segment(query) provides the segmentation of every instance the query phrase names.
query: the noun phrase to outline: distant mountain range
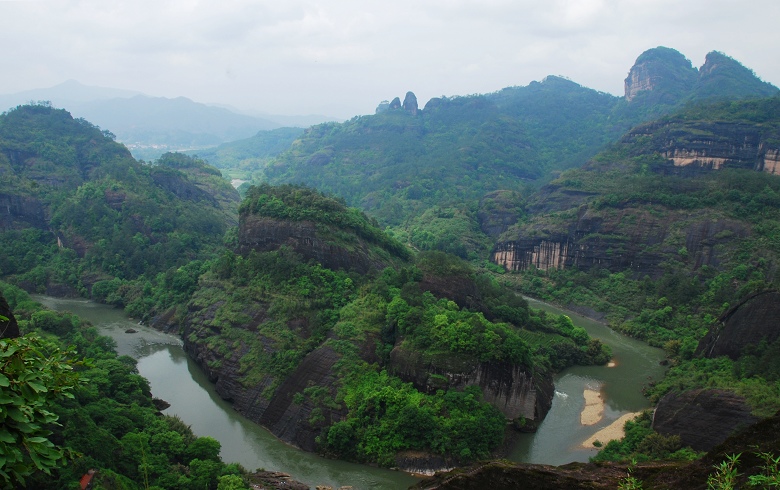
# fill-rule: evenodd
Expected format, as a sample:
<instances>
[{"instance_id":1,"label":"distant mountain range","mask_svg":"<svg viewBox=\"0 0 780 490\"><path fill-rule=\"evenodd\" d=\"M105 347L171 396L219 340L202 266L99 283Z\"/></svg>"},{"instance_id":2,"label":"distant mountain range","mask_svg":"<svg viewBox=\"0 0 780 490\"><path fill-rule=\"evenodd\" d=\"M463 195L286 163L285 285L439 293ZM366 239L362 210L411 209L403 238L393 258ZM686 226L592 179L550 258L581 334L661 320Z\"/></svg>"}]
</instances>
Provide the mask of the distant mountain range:
<instances>
[{"instance_id":1,"label":"distant mountain range","mask_svg":"<svg viewBox=\"0 0 780 490\"><path fill-rule=\"evenodd\" d=\"M5 110L34 101L50 101L53 106L66 109L76 117L81 117L116 135L118 141L125 144L136 158L155 159L165 152L213 147L222 143L250 137L259 132L284 127L305 127L335 119L320 115L288 116L240 114L237 109L199 103L184 97L170 98L149 96L137 91L83 85L73 79L53 87L36 89L0 96L0 109Z\"/></svg>"}]
</instances>

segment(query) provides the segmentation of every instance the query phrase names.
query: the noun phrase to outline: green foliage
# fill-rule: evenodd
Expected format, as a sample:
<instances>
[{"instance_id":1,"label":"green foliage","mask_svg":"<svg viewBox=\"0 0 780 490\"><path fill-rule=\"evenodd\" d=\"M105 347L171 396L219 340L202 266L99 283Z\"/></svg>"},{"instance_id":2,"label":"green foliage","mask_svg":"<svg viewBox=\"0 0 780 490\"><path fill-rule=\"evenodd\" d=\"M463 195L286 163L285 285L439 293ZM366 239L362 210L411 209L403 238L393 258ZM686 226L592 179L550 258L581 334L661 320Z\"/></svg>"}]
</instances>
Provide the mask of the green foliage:
<instances>
[{"instance_id":1,"label":"green foliage","mask_svg":"<svg viewBox=\"0 0 780 490\"><path fill-rule=\"evenodd\" d=\"M216 488L221 477L231 475L239 477L225 480L235 488L248 488L238 485L244 470L236 465L224 465L219 458L220 443L209 437L197 438L179 418L160 415L152 402L148 382L137 373L134 359L116 356L112 339L100 335L71 314L51 312L30 301L26 294L2 282L0 287L15 307L15 315L23 328L41 328L32 319L44 319L55 326L66 320L70 328L46 339L31 332L17 339L0 339L0 423L0 487L25 480L29 488L48 489L71 488L91 467L99 470L94 484L110 488L169 488L173 489ZM59 343L70 345L70 350L64 351ZM91 361L75 361L87 358Z\"/></svg>"},{"instance_id":2,"label":"green foliage","mask_svg":"<svg viewBox=\"0 0 780 490\"><path fill-rule=\"evenodd\" d=\"M208 258L213 248L220 245L224 231L237 221L238 195L220 175L219 171L201 161L181 155L166 154L152 167L132 160L127 149L86 121L73 119L68 112L43 105L19 107L0 116L0 170L7 177L0 185L0 189L18 203L9 213L14 225L0 236L0 275L25 282L42 291L52 286L65 287L84 296L90 295L89 285L98 281L97 298L121 306L130 305L134 299L127 296L135 288L127 284L138 280L138 289L144 289L146 281L171 268L175 270L198 258ZM184 301L181 297L160 299L159 308ZM148 314L155 300L135 307Z\"/></svg>"},{"instance_id":3,"label":"green foliage","mask_svg":"<svg viewBox=\"0 0 780 490\"><path fill-rule=\"evenodd\" d=\"M749 485L755 487L769 488L774 487L780 487L780 457L768 452L761 452L756 455L763 460L762 474L749 475Z\"/></svg>"},{"instance_id":4,"label":"green foliage","mask_svg":"<svg viewBox=\"0 0 780 490\"><path fill-rule=\"evenodd\" d=\"M592 460L597 462L606 461L615 461L630 462L634 465L637 461L660 460L671 460L690 461L701 456L688 448L683 447L679 436L664 436L654 431L651 427L651 417L649 412L644 412L634 420L627 421L624 428L625 432L623 439L609 441Z\"/></svg>"},{"instance_id":5,"label":"green foliage","mask_svg":"<svg viewBox=\"0 0 780 490\"><path fill-rule=\"evenodd\" d=\"M643 490L643 482L632 475L634 469L636 465L636 461L632 459L631 465L628 466L627 471L627 476L621 479L618 484L618 490Z\"/></svg>"},{"instance_id":6,"label":"green foliage","mask_svg":"<svg viewBox=\"0 0 780 490\"><path fill-rule=\"evenodd\" d=\"M716 472L708 476L707 483L708 490L731 490L736 488L737 479L739 475L737 467L741 454L728 455L726 459L719 464L714 466Z\"/></svg>"},{"instance_id":7,"label":"green foliage","mask_svg":"<svg viewBox=\"0 0 780 490\"><path fill-rule=\"evenodd\" d=\"M79 379L73 368L77 364L73 359L73 352L59 350L58 345L32 334L13 339L0 340L0 427L0 481L5 486L25 483L25 479L37 470L48 474L65 461L65 452L63 448L54 444L50 438L52 432L49 428L59 420L59 416L51 410L51 403L60 396L72 398Z\"/></svg>"},{"instance_id":8,"label":"green foliage","mask_svg":"<svg viewBox=\"0 0 780 490\"><path fill-rule=\"evenodd\" d=\"M491 450L499 444L503 438L505 419L495 407L481 402L481 394L478 388L473 387L461 392L451 390L446 392L439 391L434 395L425 395L383 371L379 372L368 370L347 385L344 401L351 414L346 420L335 424L329 428L325 439L321 441L327 451L343 457L367 462L374 461L386 466L393 466L395 453L404 450L423 450L445 455L464 461L488 457Z\"/></svg>"},{"instance_id":9,"label":"green foliage","mask_svg":"<svg viewBox=\"0 0 780 490\"><path fill-rule=\"evenodd\" d=\"M333 226L353 232L358 236L379 245L396 255L405 259L410 258L410 254L406 247L390 237L378 228L377 222L368 218L365 214L353 208L347 208L344 201L328 197L312 189L300 186L285 185L275 187L265 184L249 189L239 211L243 213L251 213L287 221L311 221Z\"/></svg>"}]
</instances>

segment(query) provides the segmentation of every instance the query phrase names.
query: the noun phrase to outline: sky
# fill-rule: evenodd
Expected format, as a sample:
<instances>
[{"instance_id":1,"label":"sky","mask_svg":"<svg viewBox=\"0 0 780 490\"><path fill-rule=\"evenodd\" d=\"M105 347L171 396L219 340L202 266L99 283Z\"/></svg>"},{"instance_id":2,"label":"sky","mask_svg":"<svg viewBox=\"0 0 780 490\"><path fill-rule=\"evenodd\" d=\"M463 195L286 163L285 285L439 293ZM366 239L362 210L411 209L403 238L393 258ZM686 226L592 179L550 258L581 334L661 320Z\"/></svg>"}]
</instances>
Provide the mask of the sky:
<instances>
[{"instance_id":1,"label":"sky","mask_svg":"<svg viewBox=\"0 0 780 490\"><path fill-rule=\"evenodd\" d=\"M187 97L198 102L230 105L241 110L290 115L320 114L343 119L373 113L379 102L414 91L421 107L432 97L489 93L508 86L523 86L551 75L563 76L589 88L623 96L623 82L636 58L645 50L662 45L678 50L700 68L707 52L717 50L737 59L765 81L780 86L780 44L774 24L780 16L779 0L476 0L335 0L323 1L289 0L154 1L0 0L0 45L4 46L1 62L0 95L48 87L73 79L87 85L139 91L151 96Z\"/></svg>"}]
</instances>

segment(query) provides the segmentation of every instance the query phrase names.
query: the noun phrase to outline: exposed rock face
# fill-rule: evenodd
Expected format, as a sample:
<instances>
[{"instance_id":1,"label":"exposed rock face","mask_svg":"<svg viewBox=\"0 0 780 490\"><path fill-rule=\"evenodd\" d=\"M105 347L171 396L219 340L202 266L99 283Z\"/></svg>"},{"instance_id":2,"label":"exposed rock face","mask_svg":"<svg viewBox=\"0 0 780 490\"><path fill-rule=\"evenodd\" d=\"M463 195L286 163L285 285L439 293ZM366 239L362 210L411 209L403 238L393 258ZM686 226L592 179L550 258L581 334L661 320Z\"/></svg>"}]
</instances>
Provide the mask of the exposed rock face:
<instances>
[{"instance_id":1,"label":"exposed rock face","mask_svg":"<svg viewBox=\"0 0 780 490\"><path fill-rule=\"evenodd\" d=\"M0 338L14 338L19 337L20 334L17 321L14 316L9 305L3 295L0 293L0 316L5 317L7 320L0 319Z\"/></svg>"},{"instance_id":2,"label":"exposed rock face","mask_svg":"<svg viewBox=\"0 0 780 490\"><path fill-rule=\"evenodd\" d=\"M780 291L768 291L752 295L725 313L701 340L697 349L697 353L712 358L726 355L733 359L739 358L746 347L756 345L763 340L770 344L780 338Z\"/></svg>"},{"instance_id":3,"label":"exposed rock face","mask_svg":"<svg viewBox=\"0 0 780 490\"><path fill-rule=\"evenodd\" d=\"M628 208L618 210L612 215L603 215L582 205L577 217L554 228L536 229L524 227L515 239L498 241L492 252L492 261L510 270L526 270L533 267L543 270L572 268L588 269L594 267L604 268L614 272L632 270L642 276L659 277L663 272L660 266L665 253L677 253L675 249L663 245L672 232L684 234L686 249L696 268L706 265L715 266L719 263L717 246L732 238L745 236L748 232L746 225L736 221L723 219L713 220L704 214L699 216L694 213L681 213L679 218L685 220L683 226L673 220L662 220L650 213L646 209ZM557 203L540 203L540 207L552 208L574 206L565 195L564 201Z\"/></svg>"},{"instance_id":4,"label":"exposed rock face","mask_svg":"<svg viewBox=\"0 0 780 490\"><path fill-rule=\"evenodd\" d=\"M626 134L625 141L630 142L639 138L652 138L653 149L673 162L675 167L693 167L711 170L719 170L725 168L735 168L750 169L775 174L780 173L780 146L776 144L777 133L764 129L760 125L734 122L702 122L698 121L686 122L673 121L643 125Z\"/></svg>"},{"instance_id":5,"label":"exposed rock face","mask_svg":"<svg viewBox=\"0 0 780 490\"><path fill-rule=\"evenodd\" d=\"M729 436L738 430L758 422L758 418L751 415L751 410L743 398L731 392L723 390L708 389L682 392L672 392L663 397L657 405L653 419L653 427L657 432L667 435L679 435L683 443L698 451L708 451L725 441Z\"/></svg>"},{"instance_id":6,"label":"exposed rock face","mask_svg":"<svg viewBox=\"0 0 780 490\"><path fill-rule=\"evenodd\" d=\"M0 193L0 230L5 230L31 227L46 230L48 226L43 205L38 199L26 196Z\"/></svg>"},{"instance_id":7,"label":"exposed rock face","mask_svg":"<svg viewBox=\"0 0 780 490\"><path fill-rule=\"evenodd\" d=\"M248 383L242 381L241 358L248 353L248 348L242 344L226 353L221 351L206 340L213 332L208 326L216 311L216 307L210 306L199 311L197 307L191 307L191 319L198 318L197 322L190 322L185 325L183 334L185 350L203 369L215 386L217 392L223 399L231 401L235 409L250 419L266 427L279 438L304 450L313 451L317 448L315 440L322 427L345 416L328 410L323 410L323 420L315 424L308 422L314 407L307 399L298 405L293 396L311 385L334 386L336 380L331 369L340 356L329 347L321 347L309 353L301 362L294 372L281 381L280 386L273 391L272 387L277 380L271 376ZM265 311L249 311L256 320L252 322L262 321ZM273 355L272 343L269 338L267 355ZM251 331L254 325L250 324L245 327Z\"/></svg>"},{"instance_id":8,"label":"exposed rock face","mask_svg":"<svg viewBox=\"0 0 780 490\"><path fill-rule=\"evenodd\" d=\"M252 250L263 251L277 250L280 246L286 246L307 259L312 259L333 270L341 269L354 270L363 274L372 269L380 270L385 267L386 262L372 254L369 245L357 237L351 250L328 239L326 228L313 222L307 221L293 222L274 219L251 214L241 214L239 221L239 249L242 254L248 253Z\"/></svg>"},{"instance_id":9,"label":"exposed rock face","mask_svg":"<svg viewBox=\"0 0 780 490\"><path fill-rule=\"evenodd\" d=\"M546 465L511 463L507 461L494 461L470 467L457 469L448 473L443 473L430 480L424 480L411 488L421 490L447 489L452 490L518 489L552 490L567 489L618 489L618 483L626 474L625 467L614 465L603 465L598 467L594 464L573 463L558 467Z\"/></svg>"},{"instance_id":10,"label":"exposed rock face","mask_svg":"<svg viewBox=\"0 0 780 490\"><path fill-rule=\"evenodd\" d=\"M201 189L185 178L178 172L165 169L154 169L152 172L152 177L156 185L172 193L181 199L191 201L205 201L217 207L217 200L209 193Z\"/></svg>"},{"instance_id":11,"label":"exposed rock face","mask_svg":"<svg viewBox=\"0 0 780 490\"><path fill-rule=\"evenodd\" d=\"M656 91L660 103L672 103L678 98L680 94L688 91L693 88L697 78L697 71L683 55L675 50L663 47L658 47L646 51L639 56L630 71L624 83L625 91L625 98L630 102L642 92Z\"/></svg>"},{"instance_id":12,"label":"exposed rock face","mask_svg":"<svg viewBox=\"0 0 780 490\"><path fill-rule=\"evenodd\" d=\"M403 109L409 112L413 115L417 115L418 109L418 102L416 97L413 92L410 91L406 93L405 98L403 102Z\"/></svg>"},{"instance_id":13,"label":"exposed rock face","mask_svg":"<svg viewBox=\"0 0 780 490\"><path fill-rule=\"evenodd\" d=\"M550 409L554 392L552 377L545 373L534 373L519 365L497 362L481 362L467 356L430 358L424 356L419 352L401 345L395 347L391 353L391 365L394 372L405 381L413 383L417 389L430 393L440 389L461 389L468 386L479 386L482 390L485 400L498 408L509 419L523 418L534 423L539 423Z\"/></svg>"}]
</instances>

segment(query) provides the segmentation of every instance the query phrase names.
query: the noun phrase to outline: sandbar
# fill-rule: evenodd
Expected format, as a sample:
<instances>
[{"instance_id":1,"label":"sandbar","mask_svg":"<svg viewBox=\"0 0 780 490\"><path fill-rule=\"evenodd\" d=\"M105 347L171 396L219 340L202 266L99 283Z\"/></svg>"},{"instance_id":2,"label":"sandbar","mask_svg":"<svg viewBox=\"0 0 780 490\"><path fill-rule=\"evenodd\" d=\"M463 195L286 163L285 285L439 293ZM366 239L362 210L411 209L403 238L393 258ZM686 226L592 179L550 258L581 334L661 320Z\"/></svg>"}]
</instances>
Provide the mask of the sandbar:
<instances>
[{"instance_id":1,"label":"sandbar","mask_svg":"<svg viewBox=\"0 0 780 490\"><path fill-rule=\"evenodd\" d=\"M612 440L621 439L624 435L624 426L627 421L631 420L640 414L642 412L638 412L634 413L628 413L623 415L611 424L597 432L582 443L581 447L588 449L594 448L593 442L598 441L604 444Z\"/></svg>"},{"instance_id":2,"label":"sandbar","mask_svg":"<svg viewBox=\"0 0 780 490\"><path fill-rule=\"evenodd\" d=\"M597 424L602 419L604 412L604 401L600 391L586 387L584 391L585 405L581 413L581 425L588 426Z\"/></svg>"}]
</instances>

